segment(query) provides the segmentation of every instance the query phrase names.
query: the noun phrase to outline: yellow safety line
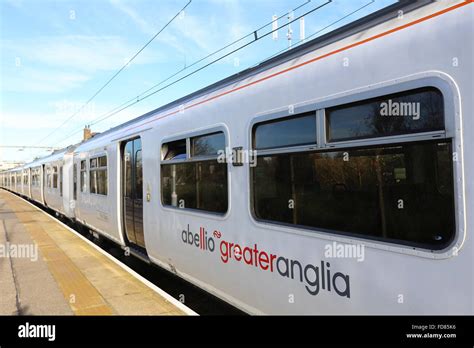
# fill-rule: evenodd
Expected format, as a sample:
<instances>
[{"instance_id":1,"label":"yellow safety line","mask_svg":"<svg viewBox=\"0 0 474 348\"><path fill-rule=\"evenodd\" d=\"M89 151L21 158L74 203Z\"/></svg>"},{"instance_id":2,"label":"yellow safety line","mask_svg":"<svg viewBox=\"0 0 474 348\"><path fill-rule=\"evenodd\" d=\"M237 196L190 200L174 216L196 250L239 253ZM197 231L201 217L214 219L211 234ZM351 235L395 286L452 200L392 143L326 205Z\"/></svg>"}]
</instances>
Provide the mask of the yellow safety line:
<instances>
[{"instance_id":1,"label":"yellow safety line","mask_svg":"<svg viewBox=\"0 0 474 348\"><path fill-rule=\"evenodd\" d=\"M107 314L130 315L180 315L187 314L164 297L154 291L101 253L45 213L37 209L31 210L30 204L13 194L2 195L30 234L37 244L50 270L62 291L67 301L76 300L70 305L76 315L100 315Z\"/></svg>"},{"instance_id":2,"label":"yellow safety line","mask_svg":"<svg viewBox=\"0 0 474 348\"><path fill-rule=\"evenodd\" d=\"M39 224L37 221L38 212L32 211L25 211L26 205L8 195L6 198L7 203L29 233L37 245L44 260L62 292L68 304L76 315L109 315L114 314L113 310L105 301L98 291L82 273L79 269L63 251L58 246L43 228L43 224Z\"/></svg>"}]
</instances>

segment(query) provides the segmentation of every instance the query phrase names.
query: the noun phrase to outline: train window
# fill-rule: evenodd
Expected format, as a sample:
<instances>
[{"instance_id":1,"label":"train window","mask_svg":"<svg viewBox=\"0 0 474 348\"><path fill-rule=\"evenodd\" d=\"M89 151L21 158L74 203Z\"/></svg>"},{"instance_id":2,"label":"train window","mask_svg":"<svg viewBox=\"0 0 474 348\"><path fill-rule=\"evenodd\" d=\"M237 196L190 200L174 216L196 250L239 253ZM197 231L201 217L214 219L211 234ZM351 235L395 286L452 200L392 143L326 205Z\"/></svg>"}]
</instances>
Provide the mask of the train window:
<instances>
[{"instance_id":1,"label":"train window","mask_svg":"<svg viewBox=\"0 0 474 348\"><path fill-rule=\"evenodd\" d=\"M58 168L57 166L53 166L52 169L52 182L53 188L58 188Z\"/></svg>"},{"instance_id":2,"label":"train window","mask_svg":"<svg viewBox=\"0 0 474 348\"><path fill-rule=\"evenodd\" d=\"M163 205L172 206L184 209L193 209L222 214L226 212L228 208L228 197L227 164L218 162L218 146L224 149L225 143L224 134L221 132L188 139L197 146L194 148L199 150L194 158L190 153L182 152L182 143L186 144L188 138L180 141L164 144L162 148L164 155L161 167L161 183L162 201ZM176 148L178 143L181 144L179 158L176 158L178 153L173 151L173 155L167 156L171 149ZM179 162L174 161L167 164L166 159L184 159ZM203 148L196 148L201 145ZM196 153L194 149L192 153Z\"/></svg>"},{"instance_id":3,"label":"train window","mask_svg":"<svg viewBox=\"0 0 474 348\"><path fill-rule=\"evenodd\" d=\"M225 151L225 138L223 132L217 133L191 138L191 145L192 149L191 152L191 156L195 158L195 157L216 156L219 154L219 151Z\"/></svg>"},{"instance_id":4,"label":"train window","mask_svg":"<svg viewBox=\"0 0 474 348\"><path fill-rule=\"evenodd\" d=\"M59 169L59 183L60 197L64 196L63 195L63 166L60 166Z\"/></svg>"},{"instance_id":5,"label":"train window","mask_svg":"<svg viewBox=\"0 0 474 348\"><path fill-rule=\"evenodd\" d=\"M51 167L47 166L49 167L46 167L46 177L45 175L46 184L45 186L49 188L51 188L52 184L52 178L51 171Z\"/></svg>"},{"instance_id":6,"label":"train window","mask_svg":"<svg viewBox=\"0 0 474 348\"><path fill-rule=\"evenodd\" d=\"M31 170L31 185L32 187L36 187L38 186L37 181L38 180L37 177L37 169L35 168Z\"/></svg>"},{"instance_id":7,"label":"train window","mask_svg":"<svg viewBox=\"0 0 474 348\"><path fill-rule=\"evenodd\" d=\"M318 229L354 234L365 237L435 249L441 249L452 240L455 232L452 149L451 141L444 142L424 142L378 146L337 151L276 154L259 156L257 166L253 171L253 191L254 213L258 219Z\"/></svg>"},{"instance_id":8,"label":"train window","mask_svg":"<svg viewBox=\"0 0 474 348\"><path fill-rule=\"evenodd\" d=\"M101 156L101 157L90 159L90 192L94 194L107 195L107 180L108 182L107 175L107 160L106 156Z\"/></svg>"},{"instance_id":9,"label":"train window","mask_svg":"<svg viewBox=\"0 0 474 348\"><path fill-rule=\"evenodd\" d=\"M281 147L288 147L312 144L316 144L316 118L315 113L300 115L299 116L281 119L260 123L254 128L253 140L255 149L259 150L276 148Z\"/></svg>"},{"instance_id":10,"label":"train window","mask_svg":"<svg viewBox=\"0 0 474 348\"><path fill-rule=\"evenodd\" d=\"M443 130L444 126L443 98L441 92L434 88L423 88L410 91L339 106L326 109L327 137L329 142L341 141L416 133Z\"/></svg>"},{"instance_id":11,"label":"train window","mask_svg":"<svg viewBox=\"0 0 474 348\"><path fill-rule=\"evenodd\" d=\"M103 156L98 158L98 166L101 167L107 167L107 157L105 156Z\"/></svg>"},{"instance_id":12,"label":"train window","mask_svg":"<svg viewBox=\"0 0 474 348\"><path fill-rule=\"evenodd\" d=\"M180 140L167 143L163 144L162 149L162 156L163 160L169 160L186 159L187 148L186 143L186 139L182 139L184 140Z\"/></svg>"},{"instance_id":13,"label":"train window","mask_svg":"<svg viewBox=\"0 0 474 348\"><path fill-rule=\"evenodd\" d=\"M136 176L135 181L136 188L135 191L136 195L135 199L143 199L143 172L142 155L142 151L141 149L135 152L135 164L136 168L135 175Z\"/></svg>"},{"instance_id":14,"label":"train window","mask_svg":"<svg viewBox=\"0 0 474 348\"><path fill-rule=\"evenodd\" d=\"M38 168L36 170L36 186L39 187L41 186L41 170L42 169Z\"/></svg>"},{"instance_id":15,"label":"train window","mask_svg":"<svg viewBox=\"0 0 474 348\"><path fill-rule=\"evenodd\" d=\"M87 173L86 162L85 160L82 160L80 164L80 184L81 192L86 192Z\"/></svg>"},{"instance_id":16,"label":"train window","mask_svg":"<svg viewBox=\"0 0 474 348\"><path fill-rule=\"evenodd\" d=\"M97 158L92 158L94 159L90 159L90 168L92 169L97 167Z\"/></svg>"},{"instance_id":17,"label":"train window","mask_svg":"<svg viewBox=\"0 0 474 348\"><path fill-rule=\"evenodd\" d=\"M73 199L76 200L77 200L77 165L78 164L74 163L73 168Z\"/></svg>"},{"instance_id":18,"label":"train window","mask_svg":"<svg viewBox=\"0 0 474 348\"><path fill-rule=\"evenodd\" d=\"M257 166L251 168L253 214L258 220L321 231L327 231L436 250L444 249L453 239L455 234L455 215L452 146L452 139L431 140L413 135L417 133L444 131L444 107L443 96L439 90L429 87L325 109L325 128L316 130L324 142L318 149L308 146L296 152L283 150L288 146L310 144L308 139L300 141L294 134L291 141L283 134L285 123L303 116L259 123L253 127L253 149L262 150L257 157ZM355 148L340 143L341 149L329 149L326 145L331 142L363 139L374 138L370 146L360 143ZM411 142L402 143L400 137L395 137L392 144L377 144L376 138L388 136L400 136L412 133Z\"/></svg>"}]
</instances>

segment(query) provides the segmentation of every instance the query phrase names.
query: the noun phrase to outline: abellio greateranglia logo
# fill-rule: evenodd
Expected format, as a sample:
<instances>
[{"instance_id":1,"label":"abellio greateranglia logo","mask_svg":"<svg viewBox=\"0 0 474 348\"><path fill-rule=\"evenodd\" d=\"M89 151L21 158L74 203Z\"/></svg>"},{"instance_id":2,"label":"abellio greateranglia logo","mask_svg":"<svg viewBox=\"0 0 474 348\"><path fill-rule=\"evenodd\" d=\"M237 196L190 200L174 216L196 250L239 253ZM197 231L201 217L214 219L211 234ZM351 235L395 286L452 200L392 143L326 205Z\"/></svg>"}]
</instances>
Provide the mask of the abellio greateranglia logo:
<instances>
[{"instance_id":1,"label":"abellio greateranglia logo","mask_svg":"<svg viewBox=\"0 0 474 348\"><path fill-rule=\"evenodd\" d=\"M189 230L189 223L187 229L182 231L182 241L187 244L192 245L199 248L204 251L209 250L207 251L213 252L215 248L215 244L213 238L207 235L207 231L202 227L200 227L199 233L194 233Z\"/></svg>"},{"instance_id":2,"label":"abellio greateranglia logo","mask_svg":"<svg viewBox=\"0 0 474 348\"><path fill-rule=\"evenodd\" d=\"M289 258L271 253L264 250L260 249L256 243L251 246L246 246L226 241L222 236L221 231L215 230L211 233L203 227L199 227L199 232L192 232L188 223L187 229L181 231L181 239L183 243L189 246L198 248L204 252L214 253L218 243L219 247L220 260L225 264L232 262L237 262L243 265L252 266L264 271L278 274L282 277L298 281L304 285L308 293L312 295L316 295L322 290L329 292L333 292L342 297L350 298L350 276L341 272L333 272L329 262L321 260L317 266L310 263L306 264L296 259Z\"/></svg>"}]
</instances>

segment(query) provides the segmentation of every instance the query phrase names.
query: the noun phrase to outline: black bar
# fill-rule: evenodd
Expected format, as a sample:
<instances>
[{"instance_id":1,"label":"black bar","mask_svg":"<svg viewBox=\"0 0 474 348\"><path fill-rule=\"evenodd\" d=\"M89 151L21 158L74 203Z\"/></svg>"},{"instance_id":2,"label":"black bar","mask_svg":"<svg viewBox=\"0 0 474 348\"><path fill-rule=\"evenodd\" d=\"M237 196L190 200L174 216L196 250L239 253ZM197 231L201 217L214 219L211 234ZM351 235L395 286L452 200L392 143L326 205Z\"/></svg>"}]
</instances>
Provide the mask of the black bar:
<instances>
[{"instance_id":1,"label":"black bar","mask_svg":"<svg viewBox=\"0 0 474 348\"><path fill-rule=\"evenodd\" d=\"M129 344L133 346L145 343L164 344L243 344L250 343L259 345L281 343L291 346L298 344L404 344L433 346L440 344L450 346L459 345L472 347L474 342L474 321L472 316L304 316L273 316L219 317L215 316L203 317L138 317L134 316L110 317L85 317L73 316L69 317L37 316L1 316L0 321L0 344L1 348L20 345L91 344ZM19 338L19 330L25 333L25 328L31 329L31 325L46 325L55 325L55 339L50 341L46 338ZM439 334L455 335L456 337L433 338ZM410 338L408 334L418 334L426 337Z\"/></svg>"}]
</instances>

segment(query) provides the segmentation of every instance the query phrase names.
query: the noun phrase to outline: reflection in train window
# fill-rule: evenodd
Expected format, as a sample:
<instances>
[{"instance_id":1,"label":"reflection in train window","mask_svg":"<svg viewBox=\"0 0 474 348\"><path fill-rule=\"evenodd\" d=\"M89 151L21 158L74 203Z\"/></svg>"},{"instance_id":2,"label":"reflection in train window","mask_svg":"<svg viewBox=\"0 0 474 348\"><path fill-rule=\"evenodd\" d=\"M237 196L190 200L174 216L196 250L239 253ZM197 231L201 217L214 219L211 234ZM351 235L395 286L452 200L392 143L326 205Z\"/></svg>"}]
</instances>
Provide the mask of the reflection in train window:
<instances>
[{"instance_id":1,"label":"reflection in train window","mask_svg":"<svg viewBox=\"0 0 474 348\"><path fill-rule=\"evenodd\" d=\"M260 123L254 128L254 148L258 150L268 149L280 147L285 147L303 145L316 144L316 119L315 112L303 115L299 115L295 117L281 119Z\"/></svg>"},{"instance_id":2,"label":"reflection in train window","mask_svg":"<svg viewBox=\"0 0 474 348\"><path fill-rule=\"evenodd\" d=\"M419 244L436 248L446 245L454 235L454 218L453 177L451 157L451 143L428 142L415 144L393 145L343 151L284 154L264 156L259 157L257 166L253 174L255 214L258 219L275 221L321 229L332 230Z\"/></svg>"},{"instance_id":3,"label":"reflection in train window","mask_svg":"<svg viewBox=\"0 0 474 348\"><path fill-rule=\"evenodd\" d=\"M455 216L452 143L451 139L428 140L417 135L412 135L407 143L404 134L440 131L439 137L444 136L444 116L442 95L437 89L425 88L325 110L326 119L325 128L317 130L322 140L326 134L328 140L316 150L314 146L299 147L288 150L288 141L281 142L281 129L277 127L261 133L258 128L272 123L267 121L253 126L254 148L258 149L259 143L265 150L258 154L257 167L251 168L252 184L252 206L254 215L258 220L321 231L334 232L390 242L439 250L450 244L455 234ZM417 117L383 118L378 111L382 102L393 103L418 103L420 109L414 109ZM358 140L397 135L391 144L376 144L375 138L370 146ZM328 142L353 139L352 147L340 144L328 148ZM279 144L278 148L269 149L261 144ZM297 146L298 142L292 142L290 146Z\"/></svg>"},{"instance_id":4,"label":"reflection in train window","mask_svg":"<svg viewBox=\"0 0 474 348\"><path fill-rule=\"evenodd\" d=\"M60 197L64 196L63 195L63 166L60 166L59 169L59 181Z\"/></svg>"},{"instance_id":5,"label":"reflection in train window","mask_svg":"<svg viewBox=\"0 0 474 348\"><path fill-rule=\"evenodd\" d=\"M217 156L220 152L218 151L225 151L225 138L223 132L217 133L191 138L191 147L192 145L191 156L194 157Z\"/></svg>"},{"instance_id":6,"label":"reflection in train window","mask_svg":"<svg viewBox=\"0 0 474 348\"><path fill-rule=\"evenodd\" d=\"M444 130L443 100L442 95L436 88L424 88L405 92L326 109L327 138L330 142L387 136Z\"/></svg>"},{"instance_id":7,"label":"reflection in train window","mask_svg":"<svg viewBox=\"0 0 474 348\"><path fill-rule=\"evenodd\" d=\"M84 160L82 160L80 166L80 184L81 192L86 192L87 174L86 161Z\"/></svg>"},{"instance_id":8,"label":"reflection in train window","mask_svg":"<svg viewBox=\"0 0 474 348\"><path fill-rule=\"evenodd\" d=\"M47 166L46 169L45 183L45 187L51 188L52 184L52 180L51 175L52 170L51 167Z\"/></svg>"},{"instance_id":9,"label":"reflection in train window","mask_svg":"<svg viewBox=\"0 0 474 348\"><path fill-rule=\"evenodd\" d=\"M163 160L167 160L186 159L186 152L187 154L186 145L186 139L182 139L182 140L175 141L163 144L162 149L162 156Z\"/></svg>"},{"instance_id":10,"label":"reflection in train window","mask_svg":"<svg viewBox=\"0 0 474 348\"><path fill-rule=\"evenodd\" d=\"M162 201L163 205L172 206L184 209L193 209L223 214L227 211L228 205L227 163L217 161L218 156L217 152L220 147L224 148L225 144L224 134L221 132L193 138L188 141L194 144L193 149L198 155L195 157L188 153L180 153L180 157L172 156L165 156L164 158L174 159L172 162L162 161L161 170L161 183ZM175 144L180 142L186 144L187 138L180 141L163 144L162 153L169 153L170 149L176 148ZM173 152L174 156L178 152ZM178 159L183 159L180 161L175 161ZM207 156L203 158L199 156Z\"/></svg>"},{"instance_id":11,"label":"reflection in train window","mask_svg":"<svg viewBox=\"0 0 474 348\"><path fill-rule=\"evenodd\" d=\"M135 186L136 199L143 199L143 172L142 155L142 151L140 148L139 150L135 152L135 182L136 188Z\"/></svg>"},{"instance_id":12,"label":"reflection in train window","mask_svg":"<svg viewBox=\"0 0 474 348\"><path fill-rule=\"evenodd\" d=\"M39 168L33 168L31 172L32 173L31 186L33 187L37 187L39 186L40 178L40 172Z\"/></svg>"},{"instance_id":13,"label":"reflection in train window","mask_svg":"<svg viewBox=\"0 0 474 348\"><path fill-rule=\"evenodd\" d=\"M57 166L53 166L52 169L52 176L53 188L57 188L58 186L58 168Z\"/></svg>"},{"instance_id":14,"label":"reflection in train window","mask_svg":"<svg viewBox=\"0 0 474 348\"><path fill-rule=\"evenodd\" d=\"M78 164L74 163L73 168L73 200L77 200L77 165Z\"/></svg>"},{"instance_id":15,"label":"reflection in train window","mask_svg":"<svg viewBox=\"0 0 474 348\"><path fill-rule=\"evenodd\" d=\"M100 156L102 157L94 158L90 159L90 178L89 176L90 182L90 193L95 194L103 195L107 195L107 180L108 182L107 175L107 160L106 156Z\"/></svg>"}]
</instances>

